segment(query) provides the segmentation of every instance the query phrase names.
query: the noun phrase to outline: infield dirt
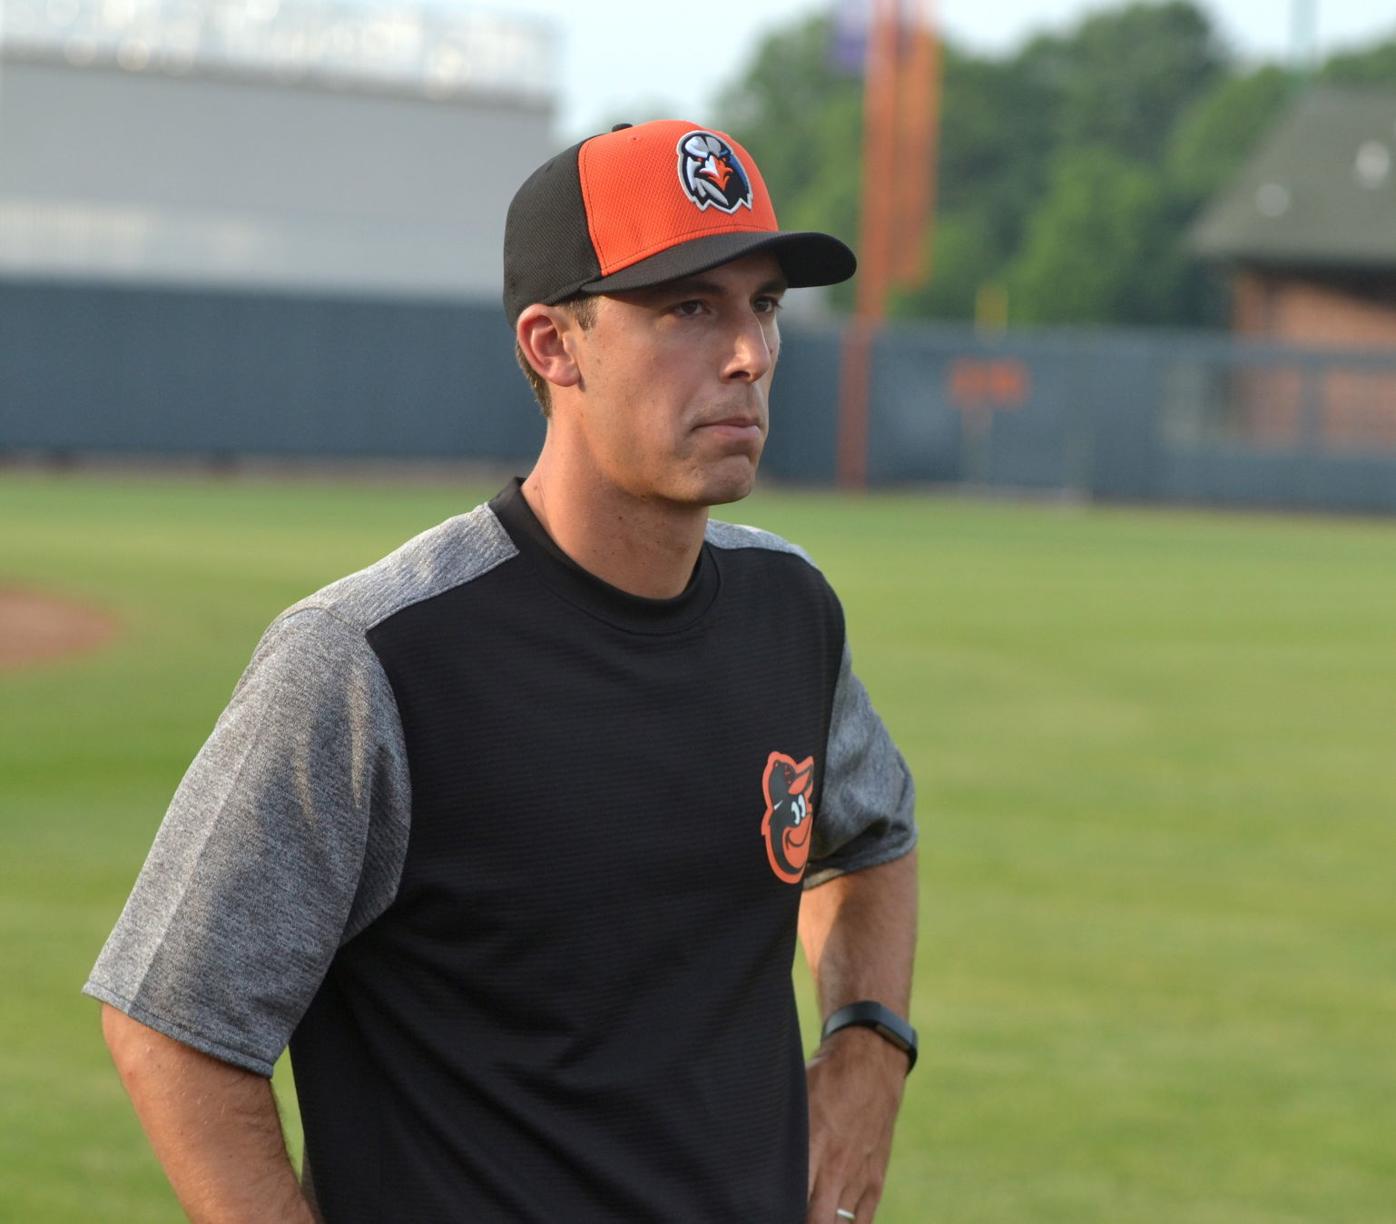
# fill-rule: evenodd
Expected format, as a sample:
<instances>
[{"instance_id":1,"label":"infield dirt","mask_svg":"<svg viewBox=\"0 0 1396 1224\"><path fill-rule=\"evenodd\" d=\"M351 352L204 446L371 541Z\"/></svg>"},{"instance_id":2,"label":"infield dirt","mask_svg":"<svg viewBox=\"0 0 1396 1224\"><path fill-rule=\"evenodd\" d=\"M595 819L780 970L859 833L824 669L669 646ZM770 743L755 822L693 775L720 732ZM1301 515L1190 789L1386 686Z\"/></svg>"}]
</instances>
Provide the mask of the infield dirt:
<instances>
[{"instance_id":1,"label":"infield dirt","mask_svg":"<svg viewBox=\"0 0 1396 1224\"><path fill-rule=\"evenodd\" d=\"M116 637L118 627L115 619L100 610L69 600L35 591L0 588L0 670L56 661L103 647Z\"/></svg>"}]
</instances>

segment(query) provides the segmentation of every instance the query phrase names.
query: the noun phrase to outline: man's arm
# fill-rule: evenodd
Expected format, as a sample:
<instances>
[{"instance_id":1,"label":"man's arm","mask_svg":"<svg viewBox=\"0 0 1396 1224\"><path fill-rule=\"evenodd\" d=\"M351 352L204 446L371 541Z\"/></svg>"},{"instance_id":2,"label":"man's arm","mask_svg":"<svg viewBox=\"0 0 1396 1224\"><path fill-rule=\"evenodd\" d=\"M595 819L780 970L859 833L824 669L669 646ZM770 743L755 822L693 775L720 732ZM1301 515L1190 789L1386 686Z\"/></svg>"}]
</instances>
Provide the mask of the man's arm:
<instances>
[{"instance_id":1,"label":"man's arm","mask_svg":"<svg viewBox=\"0 0 1396 1224\"><path fill-rule=\"evenodd\" d=\"M850 1026L840 1030L821 1045L807 1066L810 1118L810 1177L809 1224L836 1224L836 1209L854 1212L860 1224L872 1221L883 1188L895 1120L908 1067L908 1056L869 1028ZM916 856L914 850L893 862L839 876L802 894L799 919L800 938L813 976L823 1019L850 1002L874 999L905 1017L908 1011L916 929L917 897Z\"/></svg>"},{"instance_id":2,"label":"man's arm","mask_svg":"<svg viewBox=\"0 0 1396 1224\"><path fill-rule=\"evenodd\" d=\"M211 1057L162 1034L106 1004L102 1010L103 1031L114 1062L157 1157L190 1220L202 1224L314 1224L315 1219L291 1168L269 1080Z\"/></svg>"}]
</instances>

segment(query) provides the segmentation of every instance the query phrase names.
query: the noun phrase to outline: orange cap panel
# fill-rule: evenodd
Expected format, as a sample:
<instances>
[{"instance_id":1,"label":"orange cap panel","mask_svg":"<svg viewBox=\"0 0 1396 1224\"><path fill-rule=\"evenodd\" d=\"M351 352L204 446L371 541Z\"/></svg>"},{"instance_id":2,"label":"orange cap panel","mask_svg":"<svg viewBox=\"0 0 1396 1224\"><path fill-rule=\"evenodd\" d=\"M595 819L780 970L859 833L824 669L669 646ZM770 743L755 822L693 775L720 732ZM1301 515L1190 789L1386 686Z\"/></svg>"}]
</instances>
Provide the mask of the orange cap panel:
<instances>
[{"instance_id":1,"label":"orange cap panel","mask_svg":"<svg viewBox=\"0 0 1396 1224\"><path fill-rule=\"evenodd\" d=\"M657 121L598 136L582 145L578 159L579 180L589 231L603 278L679 243L716 234L776 231L778 226L766 187L752 158L739 144L723 133L681 121ZM707 161L682 148L694 134L716 138L704 143L710 151ZM750 188L750 203L732 198L743 195L740 177L743 173ZM698 189L699 200L695 200L685 182L685 172Z\"/></svg>"}]
</instances>

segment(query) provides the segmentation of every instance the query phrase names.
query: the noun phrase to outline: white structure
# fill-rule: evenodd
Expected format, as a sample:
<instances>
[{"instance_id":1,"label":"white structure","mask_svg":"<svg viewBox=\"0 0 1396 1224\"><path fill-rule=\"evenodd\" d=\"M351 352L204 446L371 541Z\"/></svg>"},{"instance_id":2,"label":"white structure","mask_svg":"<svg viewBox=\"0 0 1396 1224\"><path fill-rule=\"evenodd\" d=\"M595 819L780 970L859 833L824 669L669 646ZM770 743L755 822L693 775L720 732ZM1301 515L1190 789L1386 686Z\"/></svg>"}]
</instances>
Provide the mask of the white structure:
<instances>
[{"instance_id":1,"label":"white structure","mask_svg":"<svg viewBox=\"0 0 1396 1224\"><path fill-rule=\"evenodd\" d=\"M422 7L350 5L313 0L3 0L0 29L0 278L236 286L397 295L497 297L505 210L516 185L551 153L555 48L551 29L494 14L438 15Z\"/></svg>"}]
</instances>

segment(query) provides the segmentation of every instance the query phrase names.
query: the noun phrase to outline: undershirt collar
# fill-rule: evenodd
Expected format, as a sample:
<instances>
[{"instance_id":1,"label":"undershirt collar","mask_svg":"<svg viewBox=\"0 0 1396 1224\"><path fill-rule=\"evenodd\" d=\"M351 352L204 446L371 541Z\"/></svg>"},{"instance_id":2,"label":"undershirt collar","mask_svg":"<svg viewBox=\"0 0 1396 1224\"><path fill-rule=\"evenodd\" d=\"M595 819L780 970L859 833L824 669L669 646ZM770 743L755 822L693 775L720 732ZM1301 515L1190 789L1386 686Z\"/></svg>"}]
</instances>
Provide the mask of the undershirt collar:
<instances>
[{"instance_id":1,"label":"undershirt collar","mask_svg":"<svg viewBox=\"0 0 1396 1224\"><path fill-rule=\"evenodd\" d=\"M710 608L720 588L720 577L711 546L704 541L691 578L682 593L667 599L654 599L630 594L608 583L583 568L558 546L537 518L521 491L523 480L517 476L488 503L521 554L532 566L541 581L557 596L597 618L628 631L649 634L668 634L682 631L698 621Z\"/></svg>"}]
</instances>

